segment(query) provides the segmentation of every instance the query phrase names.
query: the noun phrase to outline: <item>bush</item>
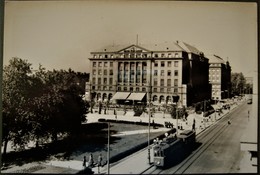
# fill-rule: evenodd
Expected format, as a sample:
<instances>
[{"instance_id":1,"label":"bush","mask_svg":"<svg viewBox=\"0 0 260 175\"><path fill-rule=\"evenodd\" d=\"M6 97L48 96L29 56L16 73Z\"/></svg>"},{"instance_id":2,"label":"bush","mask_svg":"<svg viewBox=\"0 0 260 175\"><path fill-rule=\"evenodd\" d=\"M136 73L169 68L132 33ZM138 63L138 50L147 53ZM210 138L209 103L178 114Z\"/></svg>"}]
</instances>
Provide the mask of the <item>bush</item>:
<instances>
[{"instance_id":1,"label":"bush","mask_svg":"<svg viewBox=\"0 0 260 175\"><path fill-rule=\"evenodd\" d=\"M135 107L134 105L134 116L141 116L142 114L145 110L145 106L140 106L136 105Z\"/></svg>"},{"instance_id":2,"label":"bush","mask_svg":"<svg viewBox=\"0 0 260 175\"><path fill-rule=\"evenodd\" d=\"M170 105L169 108L170 113L172 118L176 119L176 109L176 105ZM185 114L186 112L187 114L186 109L184 106L182 108L178 108L177 111L178 109L178 118L182 118Z\"/></svg>"},{"instance_id":3,"label":"bush","mask_svg":"<svg viewBox=\"0 0 260 175\"><path fill-rule=\"evenodd\" d=\"M97 121L99 122L109 122L114 123L112 122L116 123L131 124L141 125L144 126L148 126L148 123L147 123L140 121L129 121L121 120L105 119L102 118ZM164 125L156 123L152 124L154 123L150 123L151 126L158 127L164 127Z\"/></svg>"}]
</instances>

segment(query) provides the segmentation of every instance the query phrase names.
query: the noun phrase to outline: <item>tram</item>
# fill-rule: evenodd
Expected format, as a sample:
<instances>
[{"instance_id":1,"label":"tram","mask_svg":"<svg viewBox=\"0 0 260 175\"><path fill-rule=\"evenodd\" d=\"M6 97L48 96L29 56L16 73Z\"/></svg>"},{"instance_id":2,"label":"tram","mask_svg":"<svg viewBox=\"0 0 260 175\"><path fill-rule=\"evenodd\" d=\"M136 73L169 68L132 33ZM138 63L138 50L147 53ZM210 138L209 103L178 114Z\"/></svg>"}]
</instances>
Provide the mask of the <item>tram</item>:
<instances>
[{"instance_id":1,"label":"tram","mask_svg":"<svg viewBox=\"0 0 260 175\"><path fill-rule=\"evenodd\" d=\"M178 135L174 134L168 135L167 133L166 136L163 140L154 140L155 143L153 147L154 163L155 166L158 167L165 168L177 163L181 161L186 156L191 152L195 142L196 142L196 134L194 131L190 130L185 130Z\"/></svg>"}]
</instances>

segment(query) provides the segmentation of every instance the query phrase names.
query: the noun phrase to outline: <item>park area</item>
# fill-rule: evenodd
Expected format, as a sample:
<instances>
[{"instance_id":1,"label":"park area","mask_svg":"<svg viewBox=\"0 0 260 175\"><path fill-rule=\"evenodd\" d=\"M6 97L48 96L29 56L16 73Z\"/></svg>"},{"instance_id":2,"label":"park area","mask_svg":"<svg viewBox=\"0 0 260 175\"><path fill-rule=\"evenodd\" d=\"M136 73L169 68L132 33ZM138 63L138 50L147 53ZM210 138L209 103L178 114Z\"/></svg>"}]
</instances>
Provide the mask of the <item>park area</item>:
<instances>
[{"instance_id":1,"label":"park area","mask_svg":"<svg viewBox=\"0 0 260 175\"><path fill-rule=\"evenodd\" d=\"M91 154L93 154L94 162L97 162L97 157L101 154L103 158L103 164L106 164L107 160L108 127L107 123L100 122L98 123L93 123L82 125L81 132L74 136L65 138L54 143L45 145L39 148L33 148L26 150L18 152L9 152L5 159L5 165L1 172L4 173L31 173L35 172L40 169L47 168L51 168L45 165L45 163L51 160L78 160L82 161L84 156L88 157ZM126 123L122 123L110 122L110 163L115 162L143 148L147 147L147 143L148 137L147 133L134 134L128 135L115 135L121 132L137 130L142 130L147 129L148 131L148 126L135 124ZM164 134L164 132L156 132L150 134L150 140ZM23 165L31 165L31 167L25 166ZM64 173L64 170L60 170L60 172ZM57 173L57 169L56 167L55 173ZM50 169L50 173L54 172Z\"/></svg>"}]
</instances>

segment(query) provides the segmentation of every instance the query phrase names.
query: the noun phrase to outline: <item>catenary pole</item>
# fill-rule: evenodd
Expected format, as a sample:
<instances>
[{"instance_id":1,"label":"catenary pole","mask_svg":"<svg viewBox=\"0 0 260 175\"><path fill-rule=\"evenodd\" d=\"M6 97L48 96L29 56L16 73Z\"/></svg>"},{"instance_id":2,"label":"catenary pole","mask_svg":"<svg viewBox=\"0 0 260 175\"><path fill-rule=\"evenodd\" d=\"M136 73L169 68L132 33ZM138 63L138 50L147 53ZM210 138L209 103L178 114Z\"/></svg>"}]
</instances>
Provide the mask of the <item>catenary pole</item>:
<instances>
[{"instance_id":1,"label":"catenary pole","mask_svg":"<svg viewBox=\"0 0 260 175\"><path fill-rule=\"evenodd\" d=\"M107 174L110 174L110 161L109 163L110 155L110 124L108 121L108 143L107 150L108 148L107 153Z\"/></svg>"},{"instance_id":2,"label":"catenary pole","mask_svg":"<svg viewBox=\"0 0 260 175\"><path fill-rule=\"evenodd\" d=\"M150 151L150 127L151 113L151 88L149 83L149 94L148 109L149 107L148 112L148 164L152 163L151 162Z\"/></svg>"}]
</instances>

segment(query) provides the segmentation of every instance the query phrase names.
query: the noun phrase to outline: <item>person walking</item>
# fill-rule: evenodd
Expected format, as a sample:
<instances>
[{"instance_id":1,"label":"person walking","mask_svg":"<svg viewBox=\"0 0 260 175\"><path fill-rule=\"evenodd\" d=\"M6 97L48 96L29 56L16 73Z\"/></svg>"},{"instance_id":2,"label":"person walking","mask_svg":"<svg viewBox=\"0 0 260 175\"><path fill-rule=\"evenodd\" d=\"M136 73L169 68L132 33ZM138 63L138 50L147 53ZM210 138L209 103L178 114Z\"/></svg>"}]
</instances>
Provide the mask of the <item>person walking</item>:
<instances>
[{"instance_id":1,"label":"person walking","mask_svg":"<svg viewBox=\"0 0 260 175\"><path fill-rule=\"evenodd\" d=\"M101 153L98 157L98 173L100 173L100 165L102 168L102 156Z\"/></svg>"},{"instance_id":2,"label":"person walking","mask_svg":"<svg viewBox=\"0 0 260 175\"><path fill-rule=\"evenodd\" d=\"M83 159L83 168L86 168L86 164L87 160L86 161L86 156L84 156Z\"/></svg>"},{"instance_id":3,"label":"person walking","mask_svg":"<svg viewBox=\"0 0 260 175\"><path fill-rule=\"evenodd\" d=\"M115 109L114 110L115 119L117 119L117 113Z\"/></svg>"},{"instance_id":4,"label":"person walking","mask_svg":"<svg viewBox=\"0 0 260 175\"><path fill-rule=\"evenodd\" d=\"M90 154L88 162L88 167L91 167L89 168L93 167L94 163L93 159L93 155L91 154Z\"/></svg>"},{"instance_id":5,"label":"person walking","mask_svg":"<svg viewBox=\"0 0 260 175\"><path fill-rule=\"evenodd\" d=\"M194 118L192 126L192 130L195 131L195 122L196 124L195 118Z\"/></svg>"}]
</instances>

